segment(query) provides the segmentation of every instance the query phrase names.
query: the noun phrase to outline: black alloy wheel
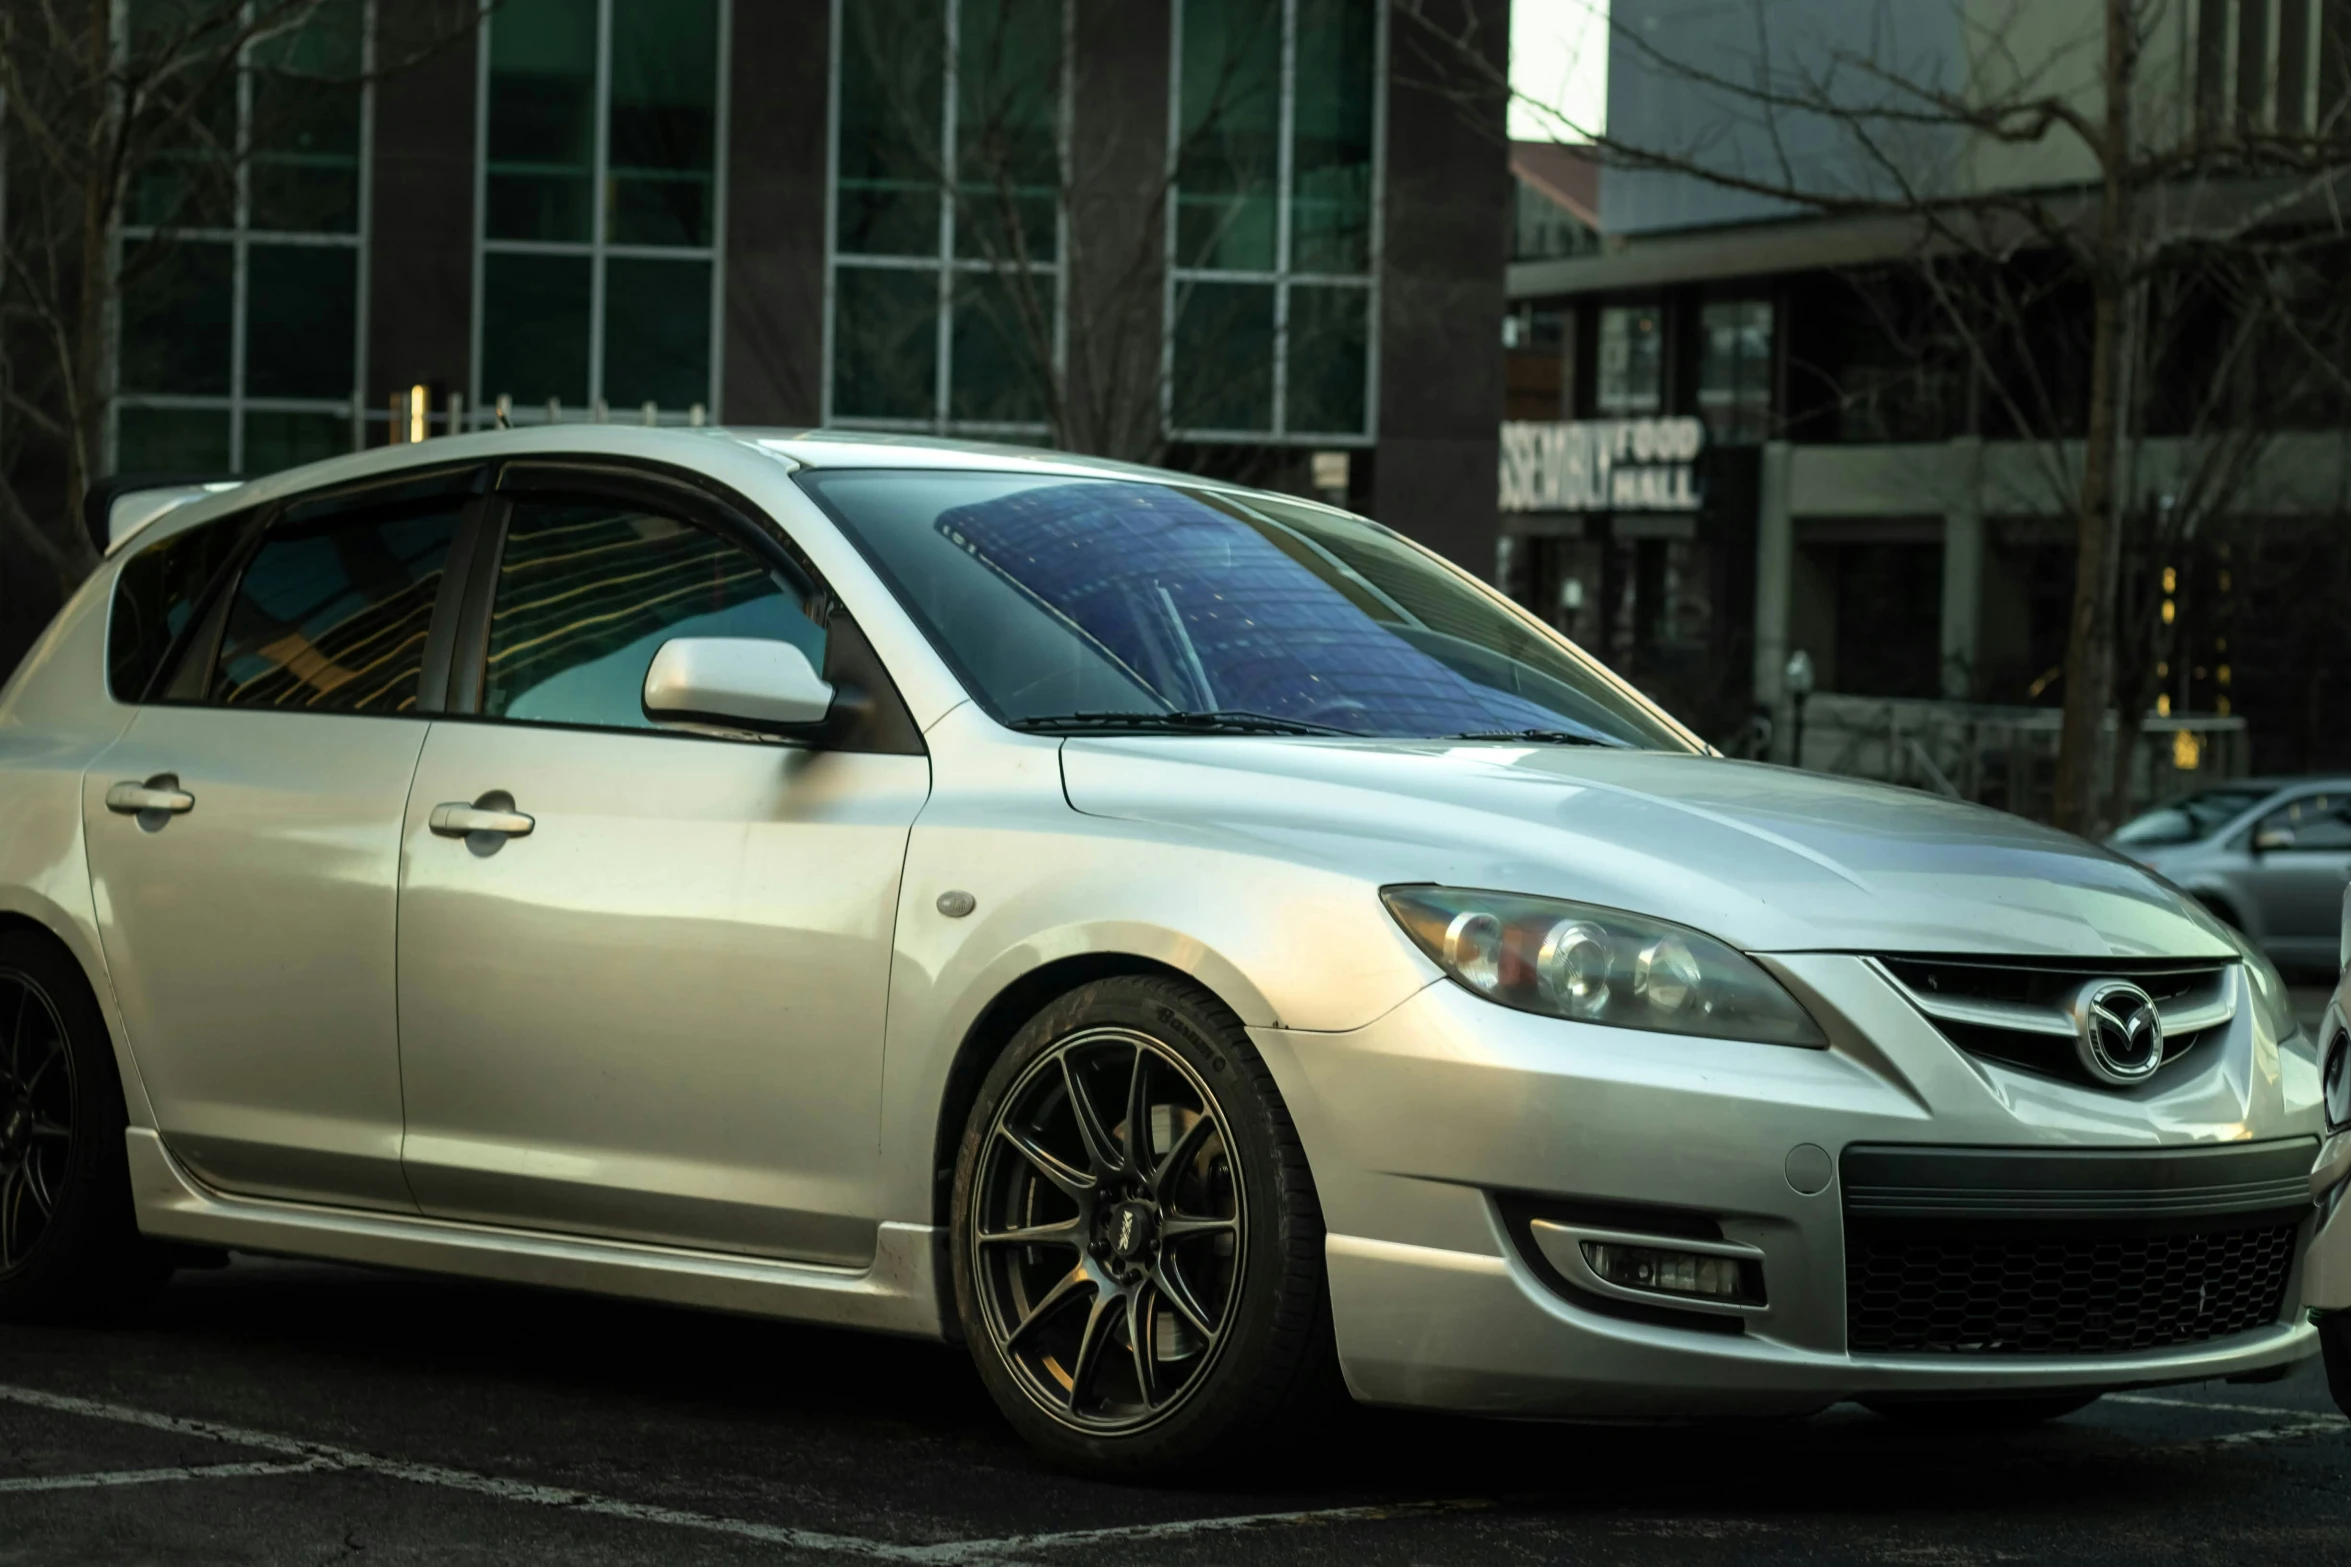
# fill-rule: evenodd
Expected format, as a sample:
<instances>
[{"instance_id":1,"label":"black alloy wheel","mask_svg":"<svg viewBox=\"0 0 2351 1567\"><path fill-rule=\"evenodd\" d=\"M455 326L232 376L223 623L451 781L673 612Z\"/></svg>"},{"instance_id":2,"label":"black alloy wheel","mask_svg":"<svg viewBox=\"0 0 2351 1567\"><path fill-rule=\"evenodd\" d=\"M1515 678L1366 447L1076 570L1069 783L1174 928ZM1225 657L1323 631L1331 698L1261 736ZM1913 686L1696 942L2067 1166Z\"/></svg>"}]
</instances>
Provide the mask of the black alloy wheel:
<instances>
[{"instance_id":1,"label":"black alloy wheel","mask_svg":"<svg viewBox=\"0 0 2351 1567\"><path fill-rule=\"evenodd\" d=\"M137 1228L125 1150L126 1107L107 1028L78 962L45 933L16 929L0 934L0 1318L82 1321L106 1318L146 1301L168 1277L178 1252L144 1240Z\"/></svg>"},{"instance_id":2,"label":"black alloy wheel","mask_svg":"<svg viewBox=\"0 0 2351 1567\"><path fill-rule=\"evenodd\" d=\"M1230 1458L1279 1437L1337 1383L1323 1273L1321 1213L1295 1132L1267 1069L1235 1017L1203 991L1171 979L1134 976L1091 983L1045 1009L1016 1036L980 1090L957 1162L952 1243L958 1312L977 1367L1001 1409L1033 1444L1057 1462L1101 1473L1167 1473Z\"/></svg>"},{"instance_id":3,"label":"black alloy wheel","mask_svg":"<svg viewBox=\"0 0 2351 1567\"><path fill-rule=\"evenodd\" d=\"M36 978L19 970L0 970L0 1279L22 1270L53 1223L67 1187L72 1160L76 1096L75 1072L59 1007Z\"/></svg>"},{"instance_id":4,"label":"black alloy wheel","mask_svg":"<svg viewBox=\"0 0 2351 1567\"><path fill-rule=\"evenodd\" d=\"M1140 1031L1106 1026L1071 1035L1031 1062L999 1111L980 1161L972 1232L981 1318L997 1350L1044 1412L1082 1431L1119 1435L1149 1425L1178 1405L1214 1361L1233 1307L1247 1215L1232 1165L1232 1138L1211 1092L1181 1057Z\"/></svg>"}]
</instances>

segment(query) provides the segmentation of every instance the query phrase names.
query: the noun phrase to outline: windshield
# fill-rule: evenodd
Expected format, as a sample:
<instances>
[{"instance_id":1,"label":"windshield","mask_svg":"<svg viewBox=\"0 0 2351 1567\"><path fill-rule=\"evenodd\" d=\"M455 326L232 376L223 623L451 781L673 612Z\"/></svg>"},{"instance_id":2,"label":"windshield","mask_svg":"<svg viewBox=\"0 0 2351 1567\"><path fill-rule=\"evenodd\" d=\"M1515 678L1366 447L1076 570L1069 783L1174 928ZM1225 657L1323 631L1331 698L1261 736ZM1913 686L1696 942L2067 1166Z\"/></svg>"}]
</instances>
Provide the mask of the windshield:
<instances>
[{"instance_id":1,"label":"windshield","mask_svg":"<svg viewBox=\"0 0 2351 1567\"><path fill-rule=\"evenodd\" d=\"M821 471L800 476L856 541L979 702L1001 721L1022 728L1225 727L1396 737L1506 736L1571 743L1688 751L1692 747L1666 720L1583 655L1380 526L1313 507L1139 482L963 472Z\"/></svg>"},{"instance_id":2,"label":"windshield","mask_svg":"<svg viewBox=\"0 0 2351 1567\"><path fill-rule=\"evenodd\" d=\"M2221 788L2189 796L2148 811L2126 823L2112 835L2114 844L2148 846L2184 844L2207 839L2236 817L2268 796L2266 791Z\"/></svg>"}]
</instances>

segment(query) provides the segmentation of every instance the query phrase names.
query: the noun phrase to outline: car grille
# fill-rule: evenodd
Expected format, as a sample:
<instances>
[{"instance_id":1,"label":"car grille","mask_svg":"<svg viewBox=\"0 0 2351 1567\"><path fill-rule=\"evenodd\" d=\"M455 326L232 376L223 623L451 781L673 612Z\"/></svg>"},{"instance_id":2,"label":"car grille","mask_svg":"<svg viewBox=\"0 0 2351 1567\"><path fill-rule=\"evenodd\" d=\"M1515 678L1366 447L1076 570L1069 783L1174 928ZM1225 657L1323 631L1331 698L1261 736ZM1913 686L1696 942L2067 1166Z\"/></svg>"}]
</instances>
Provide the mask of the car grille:
<instances>
[{"instance_id":1,"label":"car grille","mask_svg":"<svg viewBox=\"0 0 2351 1567\"><path fill-rule=\"evenodd\" d=\"M2121 1353L2193 1344L2261 1327L2278 1320L2295 1256L2297 1224L2130 1235L2079 1228L1984 1222L1918 1228L1880 1221L1849 1226L1847 1241L1848 1344L1854 1352L2012 1355Z\"/></svg>"},{"instance_id":2,"label":"car grille","mask_svg":"<svg viewBox=\"0 0 2351 1567\"><path fill-rule=\"evenodd\" d=\"M2149 1149L2041 1149L1872 1145L1848 1146L1838 1164L1846 1232L1848 1344L1855 1353L2114 1354L2195 1343L2264 1326L2280 1317L2301 1223L2311 1212L2309 1175L2319 1142L2307 1138Z\"/></svg>"},{"instance_id":3,"label":"car grille","mask_svg":"<svg viewBox=\"0 0 2351 1567\"><path fill-rule=\"evenodd\" d=\"M2165 1039L2164 1064L2152 1080L2159 1082L2198 1046L2222 1033L2238 1011L2233 961L2115 961L2104 963L1904 957L1876 958L1876 965L1954 1046L1974 1056L2050 1076L2096 1085L2076 1054L2078 1027L2071 1004L2087 982L2099 979L2127 979L2145 989L2160 1011Z\"/></svg>"}]
</instances>

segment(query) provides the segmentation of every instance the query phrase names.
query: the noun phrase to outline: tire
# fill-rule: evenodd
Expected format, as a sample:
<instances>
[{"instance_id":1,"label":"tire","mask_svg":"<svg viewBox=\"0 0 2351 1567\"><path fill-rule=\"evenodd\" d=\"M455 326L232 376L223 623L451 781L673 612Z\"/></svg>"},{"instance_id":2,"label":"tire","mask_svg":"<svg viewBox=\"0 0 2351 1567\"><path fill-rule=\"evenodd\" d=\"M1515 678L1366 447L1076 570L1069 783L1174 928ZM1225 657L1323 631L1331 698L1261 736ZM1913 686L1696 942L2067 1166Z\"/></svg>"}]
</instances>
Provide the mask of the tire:
<instances>
[{"instance_id":1,"label":"tire","mask_svg":"<svg viewBox=\"0 0 2351 1567\"><path fill-rule=\"evenodd\" d=\"M2324 1359L2325 1373L2332 1396L2339 1409L2347 1416L2351 1416L2351 1310L2340 1310L2320 1318L2318 1323Z\"/></svg>"},{"instance_id":2,"label":"tire","mask_svg":"<svg viewBox=\"0 0 2351 1567\"><path fill-rule=\"evenodd\" d=\"M1015 1036L980 1087L955 1166L951 1252L957 1310L980 1377L1012 1426L1053 1463L1099 1476L1174 1475L1227 1466L1288 1436L1340 1388L1331 1341L1321 1213L1304 1153L1268 1070L1233 1014L1201 989L1170 978L1118 977L1087 984L1046 1007ZM1076 1095L1096 1112L1081 1126ZM1141 1123L1140 1157L1128 1132Z\"/></svg>"},{"instance_id":3,"label":"tire","mask_svg":"<svg viewBox=\"0 0 2351 1567\"><path fill-rule=\"evenodd\" d=\"M0 934L0 1319L53 1321L104 1320L143 1303L161 1286L170 1272L167 1254L143 1240L136 1227L124 1147L125 1101L105 1025L77 963L47 936L21 931Z\"/></svg>"},{"instance_id":4,"label":"tire","mask_svg":"<svg viewBox=\"0 0 2351 1567\"><path fill-rule=\"evenodd\" d=\"M1920 1427L1964 1431L2019 1429L2061 1418L2094 1404L2102 1395L2096 1392L1967 1399L1861 1399L1862 1405L1885 1418Z\"/></svg>"}]
</instances>

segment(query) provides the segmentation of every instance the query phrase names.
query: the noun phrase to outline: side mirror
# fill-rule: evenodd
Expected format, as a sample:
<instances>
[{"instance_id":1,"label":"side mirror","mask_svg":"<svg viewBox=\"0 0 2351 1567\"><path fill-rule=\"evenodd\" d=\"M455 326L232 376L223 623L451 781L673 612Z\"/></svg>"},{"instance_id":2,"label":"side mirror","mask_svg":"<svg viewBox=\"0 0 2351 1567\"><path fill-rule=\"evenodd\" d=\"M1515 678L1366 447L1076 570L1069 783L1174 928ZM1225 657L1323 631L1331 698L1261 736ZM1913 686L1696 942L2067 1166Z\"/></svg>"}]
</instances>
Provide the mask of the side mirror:
<instances>
[{"instance_id":1,"label":"side mirror","mask_svg":"<svg viewBox=\"0 0 2351 1567\"><path fill-rule=\"evenodd\" d=\"M2258 853L2292 848L2297 840L2292 828L2280 827L2271 827L2258 830L2252 842L2252 848Z\"/></svg>"},{"instance_id":2,"label":"side mirror","mask_svg":"<svg viewBox=\"0 0 2351 1567\"><path fill-rule=\"evenodd\" d=\"M834 707L835 688L820 678L803 652L789 643L754 638L676 638L662 644L652 661L643 686L642 703L646 716L656 722L705 724L776 734L803 733L825 723Z\"/></svg>"}]
</instances>

